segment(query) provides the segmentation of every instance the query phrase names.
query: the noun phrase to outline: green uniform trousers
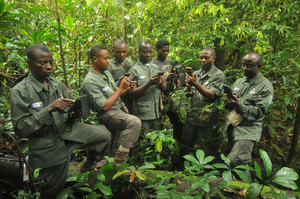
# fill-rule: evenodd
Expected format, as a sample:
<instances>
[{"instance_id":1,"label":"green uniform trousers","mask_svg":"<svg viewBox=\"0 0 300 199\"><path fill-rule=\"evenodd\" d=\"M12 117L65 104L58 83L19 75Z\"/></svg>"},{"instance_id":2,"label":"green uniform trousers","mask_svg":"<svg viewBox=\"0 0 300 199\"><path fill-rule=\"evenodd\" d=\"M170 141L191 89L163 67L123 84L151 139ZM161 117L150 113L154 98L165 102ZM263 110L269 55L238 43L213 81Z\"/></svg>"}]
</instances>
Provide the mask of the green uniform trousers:
<instances>
[{"instance_id":1,"label":"green uniform trousers","mask_svg":"<svg viewBox=\"0 0 300 199\"><path fill-rule=\"evenodd\" d=\"M205 156L214 156L215 158L214 162L218 162L216 161L219 160L219 148L220 142L218 130L217 128L215 129L211 126L195 126L188 122L184 122L186 123L183 125L182 134L182 143L185 148L186 152L189 152L191 147L192 148L195 144L197 139L201 149L205 152Z\"/></svg>"},{"instance_id":2,"label":"green uniform trousers","mask_svg":"<svg viewBox=\"0 0 300 199\"><path fill-rule=\"evenodd\" d=\"M100 161L107 153L110 144L111 136L110 132L103 126L90 125L86 124L80 124L85 126L86 131L81 133L85 133L87 137L87 144L77 142L73 142L73 143L70 149L62 152L68 153L67 154L68 159L63 163L53 167L44 168L39 171L39 175L35 182L41 182L41 188L40 186L41 196L42 199L55 199L58 195L64 188L68 172L69 164L71 155L74 150L81 148L87 150L87 157L96 161Z\"/></svg>"},{"instance_id":3,"label":"green uniform trousers","mask_svg":"<svg viewBox=\"0 0 300 199\"><path fill-rule=\"evenodd\" d=\"M234 167L240 165L246 165L246 164L251 162L252 160L251 155L255 142L251 140L238 140L236 141L235 141L230 153L229 153L227 157L230 157L230 163L232 167Z\"/></svg>"},{"instance_id":4,"label":"green uniform trousers","mask_svg":"<svg viewBox=\"0 0 300 199\"><path fill-rule=\"evenodd\" d=\"M151 129L156 130L161 130L162 128L161 121L162 123L161 118L156 118L158 119L150 120L142 120L142 124L141 128L145 130L144 132L144 136L146 136L149 132Z\"/></svg>"},{"instance_id":5,"label":"green uniform trousers","mask_svg":"<svg viewBox=\"0 0 300 199\"><path fill-rule=\"evenodd\" d=\"M128 148L128 149L132 147L135 142L137 141L140 134L141 126L141 120L137 117L133 115L129 114L126 113L119 109L109 109L108 111L104 111L97 114L97 116L99 123L105 125L105 126L110 132L114 134L118 131L123 131L120 136L120 143L123 147Z\"/></svg>"}]
</instances>

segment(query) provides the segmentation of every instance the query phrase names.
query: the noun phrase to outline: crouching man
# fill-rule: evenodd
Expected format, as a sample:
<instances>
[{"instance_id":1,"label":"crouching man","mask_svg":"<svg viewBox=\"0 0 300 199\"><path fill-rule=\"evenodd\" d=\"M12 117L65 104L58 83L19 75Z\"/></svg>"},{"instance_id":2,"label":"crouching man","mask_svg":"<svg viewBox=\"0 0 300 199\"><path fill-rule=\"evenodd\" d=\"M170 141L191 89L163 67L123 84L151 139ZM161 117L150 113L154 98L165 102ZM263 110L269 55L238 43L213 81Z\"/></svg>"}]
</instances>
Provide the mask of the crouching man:
<instances>
[{"instance_id":1,"label":"crouching man","mask_svg":"<svg viewBox=\"0 0 300 199\"><path fill-rule=\"evenodd\" d=\"M68 172L70 157L72 153L75 149L82 148L87 150L87 157L85 160L85 167L91 168L95 161L100 161L107 152L110 144L111 136L110 132L103 126L96 126L80 123L73 121L79 113L68 113L68 105L74 102L73 97L66 86L60 81L50 76L52 71L53 63L53 58L48 48L39 44L34 44L28 48L27 54L30 73L22 80L11 89L9 97L10 101L12 120L15 132L20 137L27 137L29 142L29 165L32 171L40 167L39 176L35 180L41 183L41 198L54 199L64 188Z\"/></svg>"}]
</instances>

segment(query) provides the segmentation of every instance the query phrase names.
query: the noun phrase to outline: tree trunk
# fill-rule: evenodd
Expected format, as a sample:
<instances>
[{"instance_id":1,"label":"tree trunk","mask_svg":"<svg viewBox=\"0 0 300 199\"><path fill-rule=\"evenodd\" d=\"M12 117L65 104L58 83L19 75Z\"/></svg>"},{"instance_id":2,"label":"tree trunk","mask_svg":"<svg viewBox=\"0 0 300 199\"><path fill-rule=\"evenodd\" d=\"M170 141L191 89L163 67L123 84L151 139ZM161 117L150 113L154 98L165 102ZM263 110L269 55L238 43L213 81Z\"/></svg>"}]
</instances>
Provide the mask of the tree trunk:
<instances>
[{"instance_id":1,"label":"tree trunk","mask_svg":"<svg viewBox=\"0 0 300 199\"><path fill-rule=\"evenodd\" d=\"M216 61L214 62L215 66L221 70L222 71L226 70L225 69L225 51L220 45L221 38L217 38L214 40L214 44L216 53Z\"/></svg>"},{"instance_id":2,"label":"tree trunk","mask_svg":"<svg viewBox=\"0 0 300 199\"><path fill-rule=\"evenodd\" d=\"M291 168L293 168L298 174L300 171L300 136L299 138L300 132L300 97L298 97L297 109L294 127L293 131L293 135L291 147L289 153L288 159L286 165ZM300 183L300 179L298 177L297 184L299 188ZM300 77L300 74L299 75ZM300 82L300 79L299 80Z\"/></svg>"},{"instance_id":3,"label":"tree trunk","mask_svg":"<svg viewBox=\"0 0 300 199\"><path fill-rule=\"evenodd\" d=\"M57 0L55 1L56 5L56 9L57 17L58 25L59 35L60 49L60 53L62 60L62 62L64 73L65 84L68 88L68 84L66 72L64 58L64 52L62 46L61 32L60 23L60 17L59 13L58 8Z\"/></svg>"}]
</instances>

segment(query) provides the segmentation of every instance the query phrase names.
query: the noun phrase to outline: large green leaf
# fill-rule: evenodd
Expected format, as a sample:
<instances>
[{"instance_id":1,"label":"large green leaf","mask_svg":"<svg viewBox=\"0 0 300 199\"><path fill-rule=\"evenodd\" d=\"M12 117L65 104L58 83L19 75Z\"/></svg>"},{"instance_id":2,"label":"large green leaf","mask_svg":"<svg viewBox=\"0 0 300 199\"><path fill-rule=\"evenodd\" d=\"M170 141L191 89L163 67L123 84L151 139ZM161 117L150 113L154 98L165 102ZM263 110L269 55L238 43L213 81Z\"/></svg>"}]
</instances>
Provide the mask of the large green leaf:
<instances>
[{"instance_id":1,"label":"large green leaf","mask_svg":"<svg viewBox=\"0 0 300 199\"><path fill-rule=\"evenodd\" d=\"M254 162L255 166L255 168L256 174L259 179L262 179L261 169L258 163L256 162Z\"/></svg>"},{"instance_id":2,"label":"large green leaf","mask_svg":"<svg viewBox=\"0 0 300 199\"><path fill-rule=\"evenodd\" d=\"M190 155L184 155L183 157L191 162L196 165L199 165L199 161L198 163L197 159Z\"/></svg>"},{"instance_id":3,"label":"large green leaf","mask_svg":"<svg viewBox=\"0 0 300 199\"><path fill-rule=\"evenodd\" d=\"M101 173L99 173L96 175L97 179L98 179L103 182L105 181L105 175Z\"/></svg>"},{"instance_id":4,"label":"large green leaf","mask_svg":"<svg viewBox=\"0 0 300 199\"><path fill-rule=\"evenodd\" d=\"M101 182L99 182L92 188L94 189L98 189L105 195L113 195L112 192L111 188L105 185Z\"/></svg>"},{"instance_id":5,"label":"large green leaf","mask_svg":"<svg viewBox=\"0 0 300 199\"><path fill-rule=\"evenodd\" d=\"M196 152L196 156L201 166L202 164L203 166L203 162L204 160L205 154L203 150L197 150Z\"/></svg>"},{"instance_id":6,"label":"large green leaf","mask_svg":"<svg viewBox=\"0 0 300 199\"><path fill-rule=\"evenodd\" d=\"M222 176L228 187L230 184L232 179L232 175L231 171L224 171L222 174Z\"/></svg>"},{"instance_id":7,"label":"large green leaf","mask_svg":"<svg viewBox=\"0 0 300 199\"><path fill-rule=\"evenodd\" d=\"M215 166L213 167L220 169L221 168L225 169L229 169L230 168L226 165L222 163L217 163L212 165Z\"/></svg>"},{"instance_id":8,"label":"large green leaf","mask_svg":"<svg viewBox=\"0 0 300 199\"><path fill-rule=\"evenodd\" d=\"M73 30L73 18L72 17L68 15L67 17L66 15L66 23L68 27L72 32Z\"/></svg>"},{"instance_id":9,"label":"large green leaf","mask_svg":"<svg viewBox=\"0 0 300 199\"><path fill-rule=\"evenodd\" d=\"M276 173L276 177L284 177L289 180L297 180L298 178L298 173L292 169L287 167L283 167Z\"/></svg>"},{"instance_id":10,"label":"large green leaf","mask_svg":"<svg viewBox=\"0 0 300 199\"><path fill-rule=\"evenodd\" d=\"M245 181L246 183L250 184L254 183L253 182L250 176L246 173L242 171L238 170L234 170L234 172L236 172L239 176L239 177Z\"/></svg>"},{"instance_id":11,"label":"large green leaf","mask_svg":"<svg viewBox=\"0 0 300 199\"><path fill-rule=\"evenodd\" d=\"M244 165L239 165L234 168L235 169L242 169L254 171L256 170L252 168L252 167Z\"/></svg>"},{"instance_id":12,"label":"large green leaf","mask_svg":"<svg viewBox=\"0 0 300 199\"><path fill-rule=\"evenodd\" d=\"M229 157L225 157L224 154L221 154L221 159L224 160L225 164L228 164L226 165L230 167L230 158Z\"/></svg>"},{"instance_id":13,"label":"large green leaf","mask_svg":"<svg viewBox=\"0 0 300 199\"><path fill-rule=\"evenodd\" d=\"M29 12L36 13L36 12L45 11L50 11L50 9L38 7L33 7L29 9Z\"/></svg>"},{"instance_id":14,"label":"large green leaf","mask_svg":"<svg viewBox=\"0 0 300 199\"><path fill-rule=\"evenodd\" d=\"M116 178L126 173L131 173L131 171L129 170L124 170L120 172L119 172L114 175L112 179L114 180Z\"/></svg>"},{"instance_id":15,"label":"large green leaf","mask_svg":"<svg viewBox=\"0 0 300 199\"><path fill-rule=\"evenodd\" d=\"M147 169L152 169L157 168L152 164L148 164L144 165L138 168L139 169L136 169L141 171Z\"/></svg>"},{"instance_id":16,"label":"large green leaf","mask_svg":"<svg viewBox=\"0 0 300 199\"><path fill-rule=\"evenodd\" d=\"M161 152L163 147L162 146L162 141L160 137L158 137L155 142L155 152L159 152L160 153Z\"/></svg>"},{"instance_id":17,"label":"large green leaf","mask_svg":"<svg viewBox=\"0 0 300 199\"><path fill-rule=\"evenodd\" d=\"M210 162L216 158L213 156L208 156L204 159L203 164L204 165Z\"/></svg>"},{"instance_id":18,"label":"large green leaf","mask_svg":"<svg viewBox=\"0 0 300 199\"><path fill-rule=\"evenodd\" d=\"M256 199L259 195L261 191L262 188L260 184L255 183L253 184L247 189L246 196L245 198L248 199Z\"/></svg>"},{"instance_id":19,"label":"large green leaf","mask_svg":"<svg viewBox=\"0 0 300 199\"><path fill-rule=\"evenodd\" d=\"M272 172L272 163L268 155L265 151L260 149L261 158L263 159L264 165L266 170L267 176L268 177Z\"/></svg>"},{"instance_id":20,"label":"large green leaf","mask_svg":"<svg viewBox=\"0 0 300 199\"><path fill-rule=\"evenodd\" d=\"M136 176L141 180L145 180L145 175L140 172L142 171L135 171Z\"/></svg>"},{"instance_id":21,"label":"large green leaf","mask_svg":"<svg viewBox=\"0 0 300 199\"><path fill-rule=\"evenodd\" d=\"M297 190L298 188L296 183L295 182L288 179L282 176L283 177L276 177L272 180L273 182L282 186L290 188L294 190Z\"/></svg>"},{"instance_id":22,"label":"large green leaf","mask_svg":"<svg viewBox=\"0 0 300 199\"><path fill-rule=\"evenodd\" d=\"M71 188L73 187L69 187L65 189L61 192L60 193L57 197L57 199L67 199L69 195L70 196L72 193L73 195L73 190Z\"/></svg>"}]
</instances>

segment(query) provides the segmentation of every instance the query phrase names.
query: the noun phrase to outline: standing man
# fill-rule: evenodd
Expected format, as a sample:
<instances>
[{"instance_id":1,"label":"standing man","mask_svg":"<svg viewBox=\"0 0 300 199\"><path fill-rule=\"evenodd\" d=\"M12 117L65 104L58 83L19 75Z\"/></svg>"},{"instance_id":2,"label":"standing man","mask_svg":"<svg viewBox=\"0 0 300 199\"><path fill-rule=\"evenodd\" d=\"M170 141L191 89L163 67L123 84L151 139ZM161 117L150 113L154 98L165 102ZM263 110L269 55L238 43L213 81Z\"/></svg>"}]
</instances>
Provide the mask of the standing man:
<instances>
[{"instance_id":1,"label":"standing man","mask_svg":"<svg viewBox=\"0 0 300 199\"><path fill-rule=\"evenodd\" d=\"M151 44L149 40L141 40L139 44L139 61L128 71L132 76L136 74L139 75L137 81L136 88L130 91L129 90L129 95L134 99L132 108L133 114L140 118L142 122L142 126L145 130L145 136L149 131L150 129L159 130L161 129L161 120L160 122L162 107L162 101L160 97L160 92L166 90L166 85L164 82L163 76L156 76L160 69L154 64L150 63L153 53L153 49Z\"/></svg>"},{"instance_id":2,"label":"standing man","mask_svg":"<svg viewBox=\"0 0 300 199\"><path fill-rule=\"evenodd\" d=\"M174 89L174 74L170 73L172 69L175 66L172 60L167 58L169 53L169 42L165 39L161 39L156 42L156 47L157 55L151 62L151 63L156 64L159 68L159 69L164 71L165 72L164 76L167 81L167 88L165 92L163 93L164 95L163 99L164 105L165 108L168 103L168 106L167 115L171 122L173 126L173 132L174 138L178 141L182 140L181 139L181 132L183 124L181 122L177 112L175 111L177 107L173 107L171 101L169 97L172 93Z\"/></svg>"},{"instance_id":3,"label":"standing man","mask_svg":"<svg viewBox=\"0 0 300 199\"><path fill-rule=\"evenodd\" d=\"M233 108L233 111L229 114L225 123L223 131L228 131L229 140L233 145L231 151L228 155L231 160L231 165L236 166L242 164L246 164L252 161L251 154L254 144L254 143L259 141L261 136L262 130L263 119L268 108L272 101L274 93L273 87L270 81L264 77L262 75L259 71L261 64L261 57L257 52L252 52L245 56L242 61L242 68L244 76L243 78L237 80L233 85L234 96L231 98L226 95L226 104L225 108Z\"/></svg>"},{"instance_id":4,"label":"standing man","mask_svg":"<svg viewBox=\"0 0 300 199\"><path fill-rule=\"evenodd\" d=\"M214 62L216 59L215 49L211 48L206 48L201 51L200 56L200 63L203 68L193 73L195 77L192 77L186 74L186 82L191 89L191 100L183 128L182 133L182 143L185 147L192 148L194 145L197 138L201 149L205 152L206 156L212 156L216 157L216 161L219 157L219 153L218 151L219 145L219 137L217 128L212 127L220 122L219 116L219 112L217 106L219 103L219 99L222 93L222 86L225 81L225 76L222 71L214 66ZM211 106L208 109L207 106Z\"/></svg>"},{"instance_id":5,"label":"standing man","mask_svg":"<svg viewBox=\"0 0 300 199\"><path fill-rule=\"evenodd\" d=\"M104 46L96 45L90 49L90 56L92 61L92 65L82 84L81 92L88 96L93 111L97 112L97 116L99 123L105 125L107 129L113 133L120 131L125 131L121 134L120 143L113 164L114 167L127 163L127 158L130 149L137 140L139 136L141 127L141 122L139 118L125 112L126 110L119 97L126 95L128 91L136 85L131 85L129 77L122 78L118 88L114 81L111 73L107 70L110 62L109 59L109 52Z\"/></svg>"},{"instance_id":6,"label":"standing man","mask_svg":"<svg viewBox=\"0 0 300 199\"><path fill-rule=\"evenodd\" d=\"M81 169L89 170L95 161L100 161L108 151L111 137L110 132L103 126L96 126L75 122L74 120L78 115L72 113L68 113L68 105L74 102L73 97L66 86L60 81L54 78L50 77L53 65L53 59L49 49L40 44L34 44L28 48L27 54L30 73L22 80L13 87L10 92L10 100L12 120L15 132L20 137L27 137L29 142L29 167L33 170L40 168L38 179L31 179L41 183L41 198L55 198L64 188L69 166L70 157L73 151L78 148L82 148L87 149L87 157L82 165Z\"/></svg>"},{"instance_id":7,"label":"standing man","mask_svg":"<svg viewBox=\"0 0 300 199\"><path fill-rule=\"evenodd\" d=\"M112 75L114 80L117 84L118 86L119 82L119 78L126 74L131 67L135 64L131 59L127 57L127 45L125 41L120 39L118 39L114 41L113 46L113 52L114 56L111 58L108 69ZM132 113L132 99L130 99L128 95L123 96L121 99L124 103L130 113Z\"/></svg>"}]
</instances>

